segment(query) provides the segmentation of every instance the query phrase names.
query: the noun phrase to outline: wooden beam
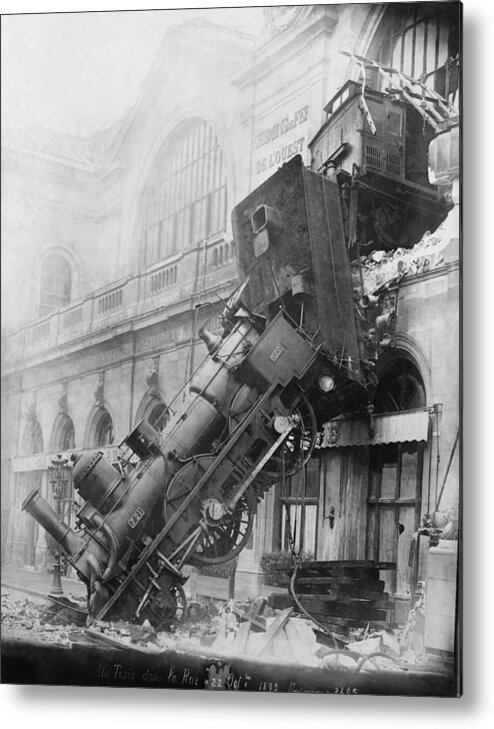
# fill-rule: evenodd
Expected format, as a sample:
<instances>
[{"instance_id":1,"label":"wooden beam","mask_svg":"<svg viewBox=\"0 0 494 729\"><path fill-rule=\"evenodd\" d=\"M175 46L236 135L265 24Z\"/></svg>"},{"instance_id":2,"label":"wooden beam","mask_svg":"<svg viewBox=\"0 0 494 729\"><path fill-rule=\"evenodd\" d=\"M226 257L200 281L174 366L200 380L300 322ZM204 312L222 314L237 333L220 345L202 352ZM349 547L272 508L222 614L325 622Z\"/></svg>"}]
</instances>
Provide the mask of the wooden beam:
<instances>
[{"instance_id":1,"label":"wooden beam","mask_svg":"<svg viewBox=\"0 0 494 729\"><path fill-rule=\"evenodd\" d=\"M293 611L292 606L279 614L263 635L256 650L255 655L260 656L269 646L276 634L284 627Z\"/></svg>"}]
</instances>

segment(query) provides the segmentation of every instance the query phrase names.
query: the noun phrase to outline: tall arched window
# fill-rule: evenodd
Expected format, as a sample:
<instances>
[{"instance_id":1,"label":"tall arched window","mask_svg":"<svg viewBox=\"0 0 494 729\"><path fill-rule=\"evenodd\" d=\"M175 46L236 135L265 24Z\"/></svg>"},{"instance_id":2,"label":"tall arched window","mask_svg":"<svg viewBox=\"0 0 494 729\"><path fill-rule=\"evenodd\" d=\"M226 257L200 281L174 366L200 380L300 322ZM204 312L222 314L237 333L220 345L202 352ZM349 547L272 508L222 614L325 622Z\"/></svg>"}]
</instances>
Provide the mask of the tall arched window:
<instances>
[{"instance_id":1,"label":"tall arched window","mask_svg":"<svg viewBox=\"0 0 494 729\"><path fill-rule=\"evenodd\" d=\"M139 214L140 235L145 265L150 264L216 233L226 231L227 192L222 150L211 126L200 118L191 118L179 126L165 141L152 165L142 196Z\"/></svg>"},{"instance_id":2,"label":"tall arched window","mask_svg":"<svg viewBox=\"0 0 494 729\"><path fill-rule=\"evenodd\" d=\"M56 417L51 440L50 449L52 452L67 451L71 450L75 448L75 430L73 422L69 415L65 413L61 413Z\"/></svg>"},{"instance_id":3,"label":"tall arched window","mask_svg":"<svg viewBox=\"0 0 494 729\"><path fill-rule=\"evenodd\" d=\"M161 432L165 426L169 418L168 407L161 401L155 404L152 409L147 418L148 422L159 432Z\"/></svg>"},{"instance_id":4,"label":"tall arched window","mask_svg":"<svg viewBox=\"0 0 494 729\"><path fill-rule=\"evenodd\" d=\"M163 430L167 423L170 417L169 410L162 397L160 394L151 396L147 394L140 403L136 415L136 425L142 420L146 420L152 427L159 432Z\"/></svg>"},{"instance_id":5,"label":"tall arched window","mask_svg":"<svg viewBox=\"0 0 494 729\"><path fill-rule=\"evenodd\" d=\"M66 259L61 255L57 254L51 254L44 260L41 271L40 302L40 307L39 314L42 316L53 312L70 303L71 295L71 271L70 266Z\"/></svg>"},{"instance_id":6,"label":"tall arched window","mask_svg":"<svg viewBox=\"0 0 494 729\"><path fill-rule=\"evenodd\" d=\"M113 423L111 417L107 410L102 410L99 418L95 426L94 435L94 442L93 447L103 447L112 445L114 440Z\"/></svg>"},{"instance_id":7,"label":"tall arched window","mask_svg":"<svg viewBox=\"0 0 494 729\"><path fill-rule=\"evenodd\" d=\"M459 8L451 3L445 3L442 8L439 3L416 3L404 4L398 3L395 7L391 5L384 17L368 55L380 62L416 79L422 80L456 106L459 78Z\"/></svg>"}]
</instances>

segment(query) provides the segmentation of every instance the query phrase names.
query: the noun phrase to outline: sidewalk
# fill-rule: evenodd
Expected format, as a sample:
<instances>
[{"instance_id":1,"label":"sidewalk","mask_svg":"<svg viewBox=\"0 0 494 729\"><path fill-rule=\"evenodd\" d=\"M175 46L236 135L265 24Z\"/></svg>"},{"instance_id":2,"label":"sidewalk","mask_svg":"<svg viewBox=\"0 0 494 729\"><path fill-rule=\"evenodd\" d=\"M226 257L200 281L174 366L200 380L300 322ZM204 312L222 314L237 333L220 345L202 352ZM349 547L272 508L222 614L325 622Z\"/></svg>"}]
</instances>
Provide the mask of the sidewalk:
<instances>
[{"instance_id":1,"label":"sidewalk","mask_svg":"<svg viewBox=\"0 0 494 729\"><path fill-rule=\"evenodd\" d=\"M1 584L7 588L14 589L40 596L46 596L51 590L53 578L51 574L39 572L23 568L19 568L8 565L1 565ZM62 577L62 587L64 594L76 597L86 597L86 587L83 582L77 579L71 579Z\"/></svg>"}]
</instances>

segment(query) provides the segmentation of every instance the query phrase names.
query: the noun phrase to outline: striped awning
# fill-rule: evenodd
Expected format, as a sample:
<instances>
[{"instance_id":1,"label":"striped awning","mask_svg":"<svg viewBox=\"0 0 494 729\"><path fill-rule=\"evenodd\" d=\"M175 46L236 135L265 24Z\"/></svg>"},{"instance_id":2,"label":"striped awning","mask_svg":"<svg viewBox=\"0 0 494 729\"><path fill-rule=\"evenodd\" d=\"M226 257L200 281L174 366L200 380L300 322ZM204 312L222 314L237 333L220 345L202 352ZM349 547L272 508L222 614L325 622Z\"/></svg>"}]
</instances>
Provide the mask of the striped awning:
<instances>
[{"instance_id":1,"label":"striped awning","mask_svg":"<svg viewBox=\"0 0 494 729\"><path fill-rule=\"evenodd\" d=\"M324 424L320 447L326 448L379 445L389 443L417 441L426 441L428 437L429 417L429 410L418 410L378 415L374 416L372 422L373 434L369 432L369 423L365 420L355 419L337 418Z\"/></svg>"}]
</instances>

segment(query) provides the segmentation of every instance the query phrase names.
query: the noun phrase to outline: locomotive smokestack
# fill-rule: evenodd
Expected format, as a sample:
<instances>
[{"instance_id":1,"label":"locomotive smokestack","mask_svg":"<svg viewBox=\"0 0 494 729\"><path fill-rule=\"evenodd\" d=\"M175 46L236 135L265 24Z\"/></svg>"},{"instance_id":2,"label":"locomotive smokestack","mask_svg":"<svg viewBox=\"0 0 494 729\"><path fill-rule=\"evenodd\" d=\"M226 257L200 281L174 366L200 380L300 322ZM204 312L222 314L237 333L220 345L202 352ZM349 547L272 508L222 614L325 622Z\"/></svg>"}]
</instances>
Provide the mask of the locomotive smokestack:
<instances>
[{"instance_id":1,"label":"locomotive smokestack","mask_svg":"<svg viewBox=\"0 0 494 729\"><path fill-rule=\"evenodd\" d=\"M221 338L219 336L215 335L210 332L204 326L199 330L198 335L205 343L210 354L213 355L218 348L221 342Z\"/></svg>"},{"instance_id":2,"label":"locomotive smokestack","mask_svg":"<svg viewBox=\"0 0 494 729\"><path fill-rule=\"evenodd\" d=\"M22 505L22 510L26 511L41 524L42 527L52 536L68 555L72 557L82 549L85 543L67 524L65 524L56 512L40 494L36 488L26 499Z\"/></svg>"}]
</instances>

